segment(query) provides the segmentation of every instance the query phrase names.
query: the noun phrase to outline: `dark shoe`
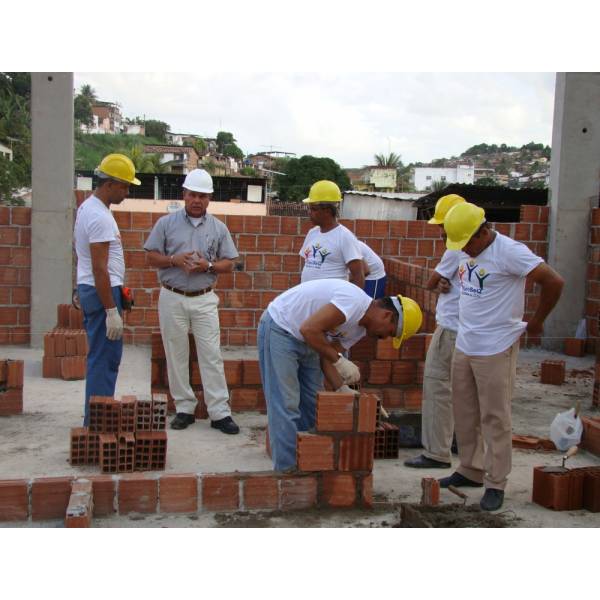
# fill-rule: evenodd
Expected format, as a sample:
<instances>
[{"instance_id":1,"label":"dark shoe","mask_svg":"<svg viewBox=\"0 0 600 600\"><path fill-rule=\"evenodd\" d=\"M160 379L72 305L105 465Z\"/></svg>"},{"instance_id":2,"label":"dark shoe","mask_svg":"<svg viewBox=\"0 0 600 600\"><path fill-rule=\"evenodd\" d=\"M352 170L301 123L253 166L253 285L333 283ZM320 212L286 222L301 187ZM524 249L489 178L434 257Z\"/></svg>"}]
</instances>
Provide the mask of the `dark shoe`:
<instances>
[{"instance_id":1,"label":"dark shoe","mask_svg":"<svg viewBox=\"0 0 600 600\"><path fill-rule=\"evenodd\" d=\"M455 487L483 487L483 483L479 483L469 479L457 472L454 472L451 476L439 479L440 487L447 488L451 485Z\"/></svg>"},{"instance_id":2,"label":"dark shoe","mask_svg":"<svg viewBox=\"0 0 600 600\"><path fill-rule=\"evenodd\" d=\"M499 509L502 507L504 496L504 491L502 490L491 488L487 488L480 502L480 506L483 510L490 511L494 511Z\"/></svg>"},{"instance_id":3,"label":"dark shoe","mask_svg":"<svg viewBox=\"0 0 600 600\"><path fill-rule=\"evenodd\" d=\"M211 421L211 427L219 430L227 434L238 434L240 430L237 424L233 420L231 416L228 416L224 418L216 421Z\"/></svg>"},{"instance_id":4,"label":"dark shoe","mask_svg":"<svg viewBox=\"0 0 600 600\"><path fill-rule=\"evenodd\" d=\"M427 457L424 455L420 455L418 456L404 461L404 466L412 468L450 468L452 463L438 461Z\"/></svg>"},{"instance_id":5,"label":"dark shoe","mask_svg":"<svg viewBox=\"0 0 600 600\"><path fill-rule=\"evenodd\" d=\"M182 430L187 428L191 424L195 423L195 417L193 414L183 413L177 413L175 417L171 422L170 427L176 430Z\"/></svg>"}]
</instances>

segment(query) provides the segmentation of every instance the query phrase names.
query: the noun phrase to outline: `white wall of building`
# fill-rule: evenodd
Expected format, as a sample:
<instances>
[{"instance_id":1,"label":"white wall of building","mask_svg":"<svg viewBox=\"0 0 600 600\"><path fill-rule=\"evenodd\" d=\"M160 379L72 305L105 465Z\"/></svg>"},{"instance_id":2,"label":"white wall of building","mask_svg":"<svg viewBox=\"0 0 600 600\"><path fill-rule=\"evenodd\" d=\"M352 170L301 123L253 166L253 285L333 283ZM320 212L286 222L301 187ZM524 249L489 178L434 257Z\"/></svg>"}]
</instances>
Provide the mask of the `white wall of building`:
<instances>
[{"instance_id":1,"label":"white wall of building","mask_svg":"<svg viewBox=\"0 0 600 600\"><path fill-rule=\"evenodd\" d=\"M374 193L370 194L362 194L359 192L345 192L341 208L341 217L347 219L393 220L414 220L417 216L417 208L414 204L414 200L408 199L387 198L379 196Z\"/></svg>"},{"instance_id":2,"label":"white wall of building","mask_svg":"<svg viewBox=\"0 0 600 600\"><path fill-rule=\"evenodd\" d=\"M455 183L473 184L475 180L475 170L473 166L467 165L459 165L453 168L416 167L414 170L414 183L416 191L427 191L432 189L433 183L437 181L444 182L448 184Z\"/></svg>"}]
</instances>

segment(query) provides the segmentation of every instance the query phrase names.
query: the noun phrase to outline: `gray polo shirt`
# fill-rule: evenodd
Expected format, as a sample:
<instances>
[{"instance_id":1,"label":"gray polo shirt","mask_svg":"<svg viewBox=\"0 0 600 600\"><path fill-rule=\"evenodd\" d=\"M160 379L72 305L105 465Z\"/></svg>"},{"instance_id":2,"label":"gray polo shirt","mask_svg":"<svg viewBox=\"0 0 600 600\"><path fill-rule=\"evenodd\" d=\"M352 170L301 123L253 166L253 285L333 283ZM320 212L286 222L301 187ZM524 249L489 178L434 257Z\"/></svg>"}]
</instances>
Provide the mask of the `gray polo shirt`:
<instances>
[{"instance_id":1,"label":"gray polo shirt","mask_svg":"<svg viewBox=\"0 0 600 600\"><path fill-rule=\"evenodd\" d=\"M157 221L144 245L144 249L148 251L156 251L166 256L195 251L212 263L222 259L234 259L238 257L238 253L230 234L225 224L210 214L205 215L197 226L193 225L185 210L185 208L162 217ZM217 275L210 273L193 273L189 274L177 267L161 268L158 273L160 282L184 291L197 291L214 285Z\"/></svg>"}]
</instances>

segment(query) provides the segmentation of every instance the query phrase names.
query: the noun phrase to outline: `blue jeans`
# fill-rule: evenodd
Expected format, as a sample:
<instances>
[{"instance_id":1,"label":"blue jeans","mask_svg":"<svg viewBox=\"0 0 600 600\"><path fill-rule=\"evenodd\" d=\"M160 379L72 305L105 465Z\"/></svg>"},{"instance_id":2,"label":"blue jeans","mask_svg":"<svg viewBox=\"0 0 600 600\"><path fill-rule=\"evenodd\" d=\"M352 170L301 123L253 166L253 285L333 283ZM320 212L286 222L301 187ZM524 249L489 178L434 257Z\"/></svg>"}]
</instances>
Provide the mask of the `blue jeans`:
<instances>
[{"instance_id":1,"label":"blue jeans","mask_svg":"<svg viewBox=\"0 0 600 600\"><path fill-rule=\"evenodd\" d=\"M83 323L87 334L88 346L85 398L84 426L89 426L89 402L91 396L114 396L117 377L123 350L123 339L112 341L106 337L106 316L105 309L98 295L94 286L80 284L77 288L81 307L84 317ZM121 286L114 286L112 290L113 299L122 316Z\"/></svg>"},{"instance_id":2,"label":"blue jeans","mask_svg":"<svg viewBox=\"0 0 600 600\"><path fill-rule=\"evenodd\" d=\"M323 377L320 365L319 354L303 342L295 338L276 324L266 310L260 320L257 337L261 378L266 399L270 444L274 469L280 471L296 467L296 435L298 431L306 431L315 426L317 392L322 389Z\"/></svg>"},{"instance_id":3,"label":"blue jeans","mask_svg":"<svg viewBox=\"0 0 600 600\"><path fill-rule=\"evenodd\" d=\"M367 295L374 299L376 299L384 297L386 284L387 276L381 278L376 280L366 280L365 283L364 290Z\"/></svg>"}]
</instances>

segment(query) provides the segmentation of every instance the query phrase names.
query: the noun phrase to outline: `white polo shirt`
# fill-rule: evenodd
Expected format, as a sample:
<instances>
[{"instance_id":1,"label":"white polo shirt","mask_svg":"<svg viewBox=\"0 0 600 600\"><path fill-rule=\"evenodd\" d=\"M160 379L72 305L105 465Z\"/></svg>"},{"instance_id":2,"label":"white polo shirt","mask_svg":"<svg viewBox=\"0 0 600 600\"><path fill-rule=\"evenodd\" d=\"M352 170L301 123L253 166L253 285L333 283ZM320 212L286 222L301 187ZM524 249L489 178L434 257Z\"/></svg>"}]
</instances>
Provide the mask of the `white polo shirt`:
<instances>
[{"instance_id":1,"label":"white polo shirt","mask_svg":"<svg viewBox=\"0 0 600 600\"><path fill-rule=\"evenodd\" d=\"M506 350L520 337L526 328L526 324L523 320L526 276L543 261L525 245L497 232L494 241L479 256L472 258L462 251L458 272L461 288L459 304L459 324L456 347L465 354L476 356L487 356L497 354Z\"/></svg>"},{"instance_id":2,"label":"white polo shirt","mask_svg":"<svg viewBox=\"0 0 600 600\"><path fill-rule=\"evenodd\" d=\"M108 267L111 287L123 285L125 270L125 265L120 233L117 224L111 211L103 202L93 194L83 202L77 212L74 234L77 257L77 283L90 285L95 287L95 279L93 274L90 247L90 243L109 242Z\"/></svg>"}]
</instances>

